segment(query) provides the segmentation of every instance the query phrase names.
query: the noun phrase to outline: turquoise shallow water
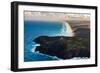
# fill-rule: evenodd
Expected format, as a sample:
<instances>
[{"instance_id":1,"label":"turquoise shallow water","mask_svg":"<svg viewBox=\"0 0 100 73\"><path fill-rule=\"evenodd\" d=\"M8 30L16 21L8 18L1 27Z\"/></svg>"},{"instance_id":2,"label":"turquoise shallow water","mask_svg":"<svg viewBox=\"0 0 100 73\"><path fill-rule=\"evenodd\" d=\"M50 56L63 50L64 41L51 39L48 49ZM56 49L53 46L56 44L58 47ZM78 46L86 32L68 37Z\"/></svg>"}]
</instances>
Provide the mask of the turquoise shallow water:
<instances>
[{"instance_id":1,"label":"turquoise shallow water","mask_svg":"<svg viewBox=\"0 0 100 73\"><path fill-rule=\"evenodd\" d=\"M63 23L59 22L54 22L40 21L24 21L24 60L25 62L34 61L44 61L55 60L59 60L59 58L54 57L39 53L35 52L35 48L34 48L36 44L33 40L37 37L42 36L62 36L62 34L66 32L66 28L64 24L63 26Z\"/></svg>"}]
</instances>

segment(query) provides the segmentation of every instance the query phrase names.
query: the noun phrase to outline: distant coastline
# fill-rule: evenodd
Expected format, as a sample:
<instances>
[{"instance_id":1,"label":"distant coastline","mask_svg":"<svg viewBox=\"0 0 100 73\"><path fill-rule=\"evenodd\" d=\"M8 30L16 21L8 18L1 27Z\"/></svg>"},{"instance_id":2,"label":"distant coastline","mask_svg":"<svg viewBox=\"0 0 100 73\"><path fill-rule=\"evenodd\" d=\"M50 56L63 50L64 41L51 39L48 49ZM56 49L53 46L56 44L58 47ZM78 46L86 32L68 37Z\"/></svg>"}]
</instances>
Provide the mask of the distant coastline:
<instances>
[{"instance_id":1,"label":"distant coastline","mask_svg":"<svg viewBox=\"0 0 100 73\"><path fill-rule=\"evenodd\" d=\"M27 20L39 20L52 21L68 21L72 20L75 21L90 21L90 14L86 14L76 13L66 13L68 12L65 13L61 12L63 13L49 12L44 12L40 11L42 12L36 11L38 12L25 11L24 14L24 19Z\"/></svg>"}]
</instances>

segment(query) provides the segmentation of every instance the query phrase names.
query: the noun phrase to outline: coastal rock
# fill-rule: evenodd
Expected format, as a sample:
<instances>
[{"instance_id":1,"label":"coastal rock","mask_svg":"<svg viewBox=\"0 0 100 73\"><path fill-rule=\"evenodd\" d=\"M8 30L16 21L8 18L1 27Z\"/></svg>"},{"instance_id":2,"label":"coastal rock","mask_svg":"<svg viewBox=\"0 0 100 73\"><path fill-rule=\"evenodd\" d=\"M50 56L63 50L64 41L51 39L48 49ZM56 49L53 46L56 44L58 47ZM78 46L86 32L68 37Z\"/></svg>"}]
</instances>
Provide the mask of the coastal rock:
<instances>
[{"instance_id":1,"label":"coastal rock","mask_svg":"<svg viewBox=\"0 0 100 73\"><path fill-rule=\"evenodd\" d=\"M34 42L39 44L41 45L37 47L35 51L39 51L41 53L46 54L52 56L57 56L58 58L65 59L70 59L76 57L85 57L89 58L90 56L90 42L89 38L85 37L72 37L58 36L53 37L43 36L39 36L41 37L37 37L37 38L33 40Z\"/></svg>"},{"instance_id":2,"label":"coastal rock","mask_svg":"<svg viewBox=\"0 0 100 73\"><path fill-rule=\"evenodd\" d=\"M78 29L74 30L75 34L75 36L81 36L84 37L82 36L86 37L90 37L90 29L86 28L76 28Z\"/></svg>"}]
</instances>

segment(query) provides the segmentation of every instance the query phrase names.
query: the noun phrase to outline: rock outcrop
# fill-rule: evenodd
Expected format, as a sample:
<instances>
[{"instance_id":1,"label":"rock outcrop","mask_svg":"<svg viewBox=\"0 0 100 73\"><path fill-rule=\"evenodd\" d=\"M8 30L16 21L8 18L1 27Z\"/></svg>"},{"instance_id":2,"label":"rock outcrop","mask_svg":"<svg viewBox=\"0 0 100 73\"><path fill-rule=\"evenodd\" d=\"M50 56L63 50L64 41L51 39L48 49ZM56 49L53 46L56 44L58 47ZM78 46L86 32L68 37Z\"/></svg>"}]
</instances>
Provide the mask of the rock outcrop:
<instances>
[{"instance_id":1,"label":"rock outcrop","mask_svg":"<svg viewBox=\"0 0 100 73\"><path fill-rule=\"evenodd\" d=\"M43 36L39 36L41 37L37 37L37 38L33 40L34 42L39 44L41 45L37 47L35 51L39 51L41 53L46 54L52 56L57 56L58 58L65 59L70 59L76 57L85 57L89 58L90 56L90 39L87 37L71 37L57 36L53 37Z\"/></svg>"}]
</instances>

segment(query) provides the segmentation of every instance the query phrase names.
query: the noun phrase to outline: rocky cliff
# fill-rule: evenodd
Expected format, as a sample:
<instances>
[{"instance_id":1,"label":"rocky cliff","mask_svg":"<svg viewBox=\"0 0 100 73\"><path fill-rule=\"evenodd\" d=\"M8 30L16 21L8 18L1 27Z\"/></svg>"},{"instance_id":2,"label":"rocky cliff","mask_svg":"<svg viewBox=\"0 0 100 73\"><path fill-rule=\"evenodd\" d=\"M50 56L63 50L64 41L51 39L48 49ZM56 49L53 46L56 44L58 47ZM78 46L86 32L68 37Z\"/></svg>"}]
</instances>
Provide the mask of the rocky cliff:
<instances>
[{"instance_id":1,"label":"rocky cliff","mask_svg":"<svg viewBox=\"0 0 100 73\"><path fill-rule=\"evenodd\" d=\"M46 54L52 56L57 56L58 58L65 59L70 59L76 57L85 57L89 58L90 56L90 39L87 37L69 37L59 36L51 37L45 36L42 36L38 37L35 39L33 41L41 45L37 47L35 51L39 51L41 53Z\"/></svg>"}]
</instances>

